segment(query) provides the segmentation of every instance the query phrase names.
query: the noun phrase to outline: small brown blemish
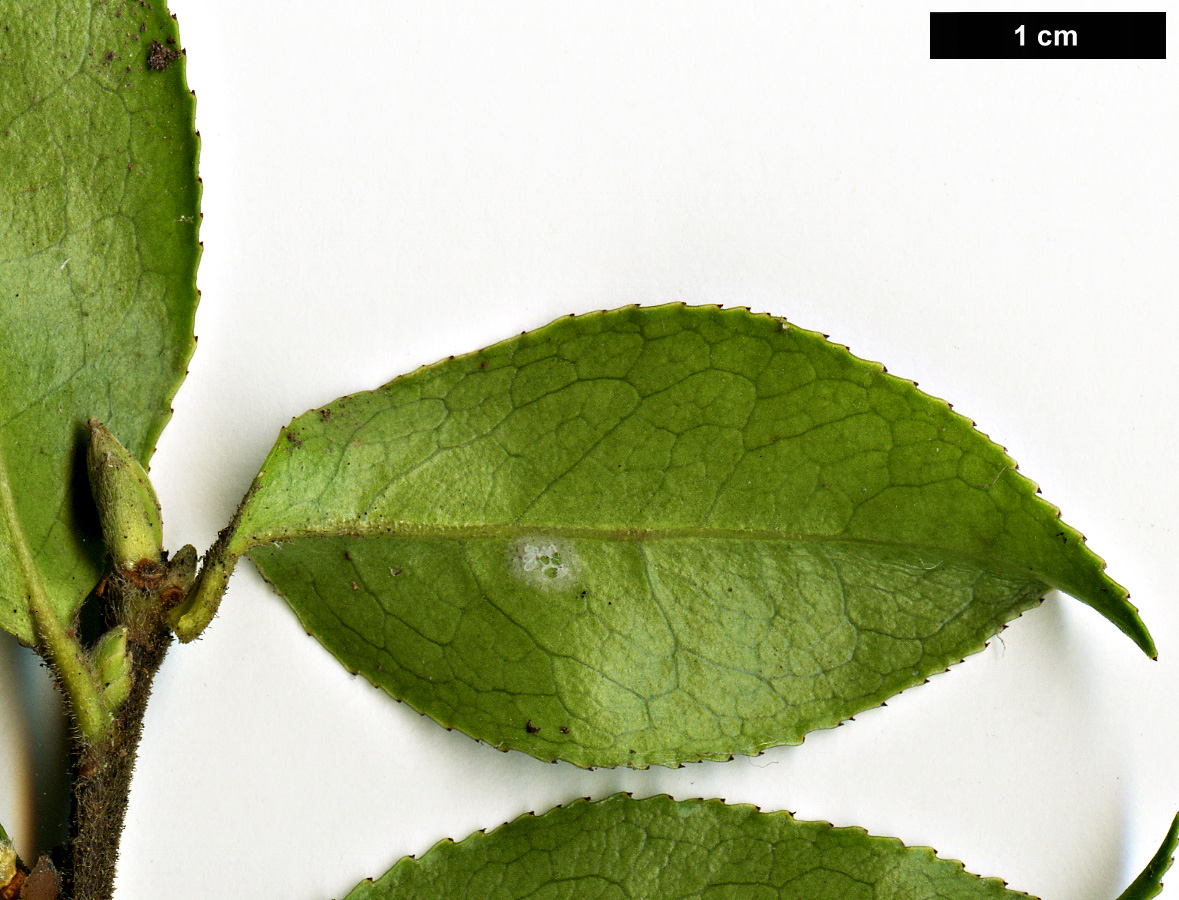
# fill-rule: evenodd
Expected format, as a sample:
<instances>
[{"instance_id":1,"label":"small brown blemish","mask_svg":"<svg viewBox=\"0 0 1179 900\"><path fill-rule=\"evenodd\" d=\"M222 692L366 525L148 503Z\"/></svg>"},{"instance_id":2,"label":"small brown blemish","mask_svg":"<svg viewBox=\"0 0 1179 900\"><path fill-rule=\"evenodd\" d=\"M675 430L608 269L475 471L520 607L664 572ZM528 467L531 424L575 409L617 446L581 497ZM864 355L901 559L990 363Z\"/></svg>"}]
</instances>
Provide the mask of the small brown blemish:
<instances>
[{"instance_id":1,"label":"small brown blemish","mask_svg":"<svg viewBox=\"0 0 1179 900\"><path fill-rule=\"evenodd\" d=\"M160 598L162 606L167 610L175 609L185 598L185 591L178 585L173 584L167 586L160 591Z\"/></svg>"},{"instance_id":2,"label":"small brown blemish","mask_svg":"<svg viewBox=\"0 0 1179 900\"><path fill-rule=\"evenodd\" d=\"M559 729L562 734L568 734L570 730L569 726L563 725Z\"/></svg>"},{"instance_id":3,"label":"small brown blemish","mask_svg":"<svg viewBox=\"0 0 1179 900\"><path fill-rule=\"evenodd\" d=\"M161 44L157 41L153 40L150 46L147 61L148 68L154 71L165 71L180 55L175 49Z\"/></svg>"},{"instance_id":4,"label":"small brown blemish","mask_svg":"<svg viewBox=\"0 0 1179 900\"><path fill-rule=\"evenodd\" d=\"M530 718L525 725L525 729L527 733L532 734L536 734L541 730L539 726L534 726Z\"/></svg>"},{"instance_id":5,"label":"small brown blemish","mask_svg":"<svg viewBox=\"0 0 1179 900\"><path fill-rule=\"evenodd\" d=\"M140 560L130 569L122 570L121 574L138 587L149 590L157 588L163 580L165 569L158 561L145 558Z\"/></svg>"},{"instance_id":6,"label":"small brown blemish","mask_svg":"<svg viewBox=\"0 0 1179 900\"><path fill-rule=\"evenodd\" d=\"M353 581L349 584L351 584L351 588L354 590L359 590L357 582Z\"/></svg>"},{"instance_id":7,"label":"small brown blemish","mask_svg":"<svg viewBox=\"0 0 1179 900\"><path fill-rule=\"evenodd\" d=\"M25 900L58 900L61 888L60 879L55 868L49 858L42 855L33 869L26 877L19 896Z\"/></svg>"}]
</instances>

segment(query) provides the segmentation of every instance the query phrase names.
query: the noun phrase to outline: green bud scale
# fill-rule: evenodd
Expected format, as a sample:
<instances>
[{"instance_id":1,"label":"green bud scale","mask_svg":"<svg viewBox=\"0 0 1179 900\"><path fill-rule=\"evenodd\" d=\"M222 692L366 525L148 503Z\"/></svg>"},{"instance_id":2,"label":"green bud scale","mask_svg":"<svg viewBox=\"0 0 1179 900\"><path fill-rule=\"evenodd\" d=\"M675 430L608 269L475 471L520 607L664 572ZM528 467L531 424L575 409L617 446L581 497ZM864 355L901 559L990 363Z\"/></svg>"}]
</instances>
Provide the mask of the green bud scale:
<instances>
[{"instance_id":1,"label":"green bud scale","mask_svg":"<svg viewBox=\"0 0 1179 900\"><path fill-rule=\"evenodd\" d=\"M102 423L93 418L88 421L89 439L87 459L92 492L98 510L104 538L118 572L144 587L154 587L165 572L161 564L162 550L162 520L160 506L146 472L140 464Z\"/></svg>"}]
</instances>

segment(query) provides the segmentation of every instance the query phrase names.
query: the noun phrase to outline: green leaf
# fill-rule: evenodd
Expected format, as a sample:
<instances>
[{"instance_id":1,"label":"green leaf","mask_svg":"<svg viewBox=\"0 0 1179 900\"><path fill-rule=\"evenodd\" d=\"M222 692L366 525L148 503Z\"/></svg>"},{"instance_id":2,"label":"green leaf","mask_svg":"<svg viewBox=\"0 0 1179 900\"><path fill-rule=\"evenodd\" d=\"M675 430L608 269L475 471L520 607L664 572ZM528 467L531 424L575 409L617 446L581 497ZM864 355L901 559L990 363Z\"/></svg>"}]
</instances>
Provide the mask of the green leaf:
<instances>
[{"instance_id":1,"label":"green leaf","mask_svg":"<svg viewBox=\"0 0 1179 900\"><path fill-rule=\"evenodd\" d=\"M538 817L526 815L488 834L479 831L460 843L441 842L419 859L403 858L379 880L362 882L345 900L385 900L478 897L490 900L571 900L576 897L597 900L678 900L697 897L712 900L956 900L1028 897L1005 889L1003 881L967 874L960 863L938 858L932 849L906 847L895 839L872 837L859 828L836 828L826 823L801 821L786 813L762 813L753 806L698 800L676 802L664 795L637 801L623 794L597 802L578 801Z\"/></svg>"},{"instance_id":2,"label":"green leaf","mask_svg":"<svg viewBox=\"0 0 1179 900\"><path fill-rule=\"evenodd\" d=\"M1150 900L1160 894L1162 890L1161 878L1171 867L1176 848L1179 844L1179 815L1176 815L1159 849L1143 871L1117 900Z\"/></svg>"},{"instance_id":3,"label":"green leaf","mask_svg":"<svg viewBox=\"0 0 1179 900\"><path fill-rule=\"evenodd\" d=\"M946 405L817 335L745 310L664 306L569 317L476 354L449 360L299 417L281 434L242 509L229 554L247 552L314 634L346 665L437 720L495 745L587 766L668 764L757 752L840 722L978 650L1004 624L1056 586L1098 608L1150 654L1154 649L1125 592L1001 450Z\"/></svg>"},{"instance_id":4,"label":"green leaf","mask_svg":"<svg viewBox=\"0 0 1179 900\"><path fill-rule=\"evenodd\" d=\"M177 29L163 5L124 0L73 2L47 0L34 4L2 4L0 103L0 444L15 497L16 519L0 526L0 626L31 644L33 631L16 565L16 542L25 541L42 573L57 615L68 622L98 578L103 551L86 481L84 436L87 417L97 416L145 465L170 414L170 404L193 350L199 187L196 171L197 138L193 129L194 100L185 83L183 55L176 56Z\"/></svg>"},{"instance_id":5,"label":"green leaf","mask_svg":"<svg viewBox=\"0 0 1179 900\"><path fill-rule=\"evenodd\" d=\"M765 813L750 805L728 805L718 800L675 801L664 795L637 801L621 793L599 802L578 801L538 817L528 814L489 833L479 832L458 843L443 840L419 859L403 858L378 880L361 882L344 900L428 900L432 898L483 897L489 900L565 900L569 898L668 900L703 898L710 900L936 900L1030 897L1007 889L1001 880L968 874L960 863L938 858L931 848L905 846L896 839L869 836L863 829L796 820L789 812ZM1160 876L1169 868L1179 826L1178 815L1157 854L1119 900L1148 900L1161 892Z\"/></svg>"}]
</instances>

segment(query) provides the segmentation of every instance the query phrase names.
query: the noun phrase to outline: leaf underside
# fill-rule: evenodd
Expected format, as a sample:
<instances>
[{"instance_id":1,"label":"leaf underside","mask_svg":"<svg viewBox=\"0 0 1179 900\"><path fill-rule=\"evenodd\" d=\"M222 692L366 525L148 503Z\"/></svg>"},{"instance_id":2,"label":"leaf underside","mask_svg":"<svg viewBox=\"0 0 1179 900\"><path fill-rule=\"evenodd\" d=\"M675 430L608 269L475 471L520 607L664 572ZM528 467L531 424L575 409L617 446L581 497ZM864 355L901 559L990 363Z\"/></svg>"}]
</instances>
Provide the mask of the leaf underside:
<instances>
[{"instance_id":1,"label":"leaf underside","mask_svg":"<svg viewBox=\"0 0 1179 900\"><path fill-rule=\"evenodd\" d=\"M528 814L488 834L478 832L460 843L442 842L418 859L404 858L380 879L359 884L345 900L386 900L475 897L499 900L677 900L688 897L721 900L969 900L1028 897L1006 889L1001 880L971 875L958 862L940 859L929 848L908 848L895 839L872 837L859 828L836 828L826 823L799 821L787 813L764 813L751 806L698 800L676 802L664 795L637 801L624 794L595 803L579 801L537 817Z\"/></svg>"},{"instance_id":2,"label":"leaf underside","mask_svg":"<svg viewBox=\"0 0 1179 900\"><path fill-rule=\"evenodd\" d=\"M1153 647L1124 591L1004 453L950 407L815 334L745 310L676 305L570 317L480 352L441 363L298 417L280 436L242 509L230 552L248 554L315 635L347 666L444 724L501 747L590 766L666 764L758 752L844 720L978 650L1005 623L1057 586L1099 609L1150 653Z\"/></svg>"},{"instance_id":3,"label":"leaf underside","mask_svg":"<svg viewBox=\"0 0 1179 900\"><path fill-rule=\"evenodd\" d=\"M15 498L17 521L0 522L0 626L30 644L34 636L25 605L26 588L16 574L14 542L27 541L61 620L69 621L99 576L103 551L85 477L83 434L87 417L99 417L144 464L171 412L169 403L184 376L193 349L199 189L196 172L197 138L193 129L194 100L185 83L183 55L171 58L178 46L176 24L164 7L131 0L0 4L0 58L5 72L0 80L0 446ZM155 41L158 60L170 59L163 69L147 68Z\"/></svg>"}]
</instances>

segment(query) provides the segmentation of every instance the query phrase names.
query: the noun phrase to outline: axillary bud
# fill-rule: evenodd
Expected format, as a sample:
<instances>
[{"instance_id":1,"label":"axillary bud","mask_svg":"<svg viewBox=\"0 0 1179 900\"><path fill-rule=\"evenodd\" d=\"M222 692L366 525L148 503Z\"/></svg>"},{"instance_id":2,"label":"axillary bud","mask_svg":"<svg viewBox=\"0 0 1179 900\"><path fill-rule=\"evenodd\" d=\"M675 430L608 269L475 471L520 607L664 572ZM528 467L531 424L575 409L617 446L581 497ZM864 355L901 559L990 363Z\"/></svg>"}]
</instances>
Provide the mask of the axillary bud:
<instances>
[{"instance_id":1,"label":"axillary bud","mask_svg":"<svg viewBox=\"0 0 1179 900\"><path fill-rule=\"evenodd\" d=\"M89 439L87 458L92 493L98 510L104 538L118 572L145 587L151 587L162 578L164 570L161 564L163 535L160 505L146 472L134 457L102 423L93 418L88 421Z\"/></svg>"},{"instance_id":2,"label":"axillary bud","mask_svg":"<svg viewBox=\"0 0 1179 900\"><path fill-rule=\"evenodd\" d=\"M132 676L132 663L131 652L127 645L127 626L121 625L112 629L102 636L95 648L93 656L95 670L100 682L104 702L112 712L118 709L130 692Z\"/></svg>"}]
</instances>

